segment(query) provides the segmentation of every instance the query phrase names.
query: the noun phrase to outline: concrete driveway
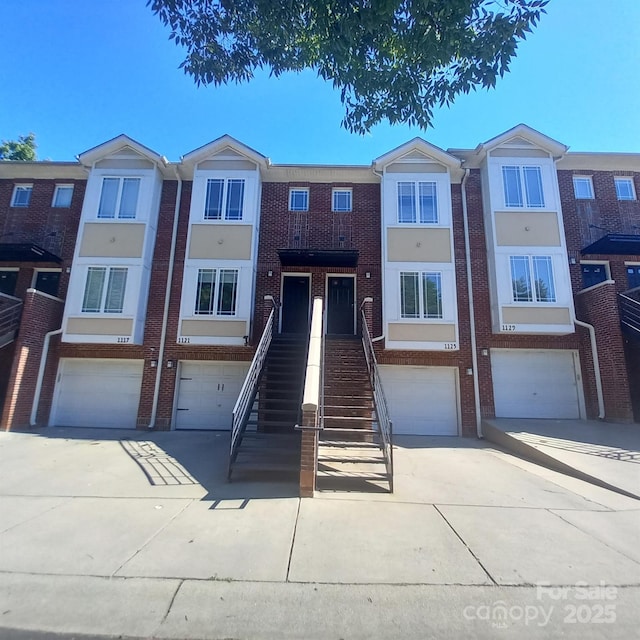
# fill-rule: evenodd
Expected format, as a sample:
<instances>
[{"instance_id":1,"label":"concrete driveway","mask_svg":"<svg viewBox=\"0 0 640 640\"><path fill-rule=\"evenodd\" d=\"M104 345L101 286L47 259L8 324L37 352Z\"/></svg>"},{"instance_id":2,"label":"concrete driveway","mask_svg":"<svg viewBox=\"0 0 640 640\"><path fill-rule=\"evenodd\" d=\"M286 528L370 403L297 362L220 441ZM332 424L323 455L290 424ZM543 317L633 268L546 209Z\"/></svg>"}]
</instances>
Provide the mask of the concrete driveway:
<instances>
[{"instance_id":1,"label":"concrete driveway","mask_svg":"<svg viewBox=\"0 0 640 640\"><path fill-rule=\"evenodd\" d=\"M49 428L36 433L1 433L0 447L0 629L171 638L579 637L638 638L637 600L640 595L640 501L531 464L473 439L398 437L395 450L395 494L322 493L313 499L297 498L297 478L273 477L266 481L225 482L228 435L214 432L147 432ZM583 598L588 584L592 598Z\"/></svg>"}]
</instances>

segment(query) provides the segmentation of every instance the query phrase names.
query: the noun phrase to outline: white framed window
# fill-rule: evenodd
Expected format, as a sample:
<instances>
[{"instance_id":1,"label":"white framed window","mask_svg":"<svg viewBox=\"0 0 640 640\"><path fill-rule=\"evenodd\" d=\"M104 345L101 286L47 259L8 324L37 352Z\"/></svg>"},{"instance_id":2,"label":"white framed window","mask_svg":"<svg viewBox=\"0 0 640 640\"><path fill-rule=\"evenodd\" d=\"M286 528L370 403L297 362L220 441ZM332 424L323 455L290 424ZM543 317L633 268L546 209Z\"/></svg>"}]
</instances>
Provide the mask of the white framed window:
<instances>
[{"instance_id":1,"label":"white framed window","mask_svg":"<svg viewBox=\"0 0 640 640\"><path fill-rule=\"evenodd\" d=\"M207 269L198 269L196 298L194 314L199 315L230 316L236 316L238 287L238 277L239 273L237 269Z\"/></svg>"},{"instance_id":2,"label":"white framed window","mask_svg":"<svg viewBox=\"0 0 640 640\"><path fill-rule=\"evenodd\" d=\"M442 288L442 272L435 272L401 271L400 276L401 319L420 319L424 318L443 319Z\"/></svg>"},{"instance_id":3,"label":"white framed window","mask_svg":"<svg viewBox=\"0 0 640 640\"><path fill-rule=\"evenodd\" d=\"M352 212L352 189L334 188L332 191L332 212Z\"/></svg>"},{"instance_id":4,"label":"white framed window","mask_svg":"<svg viewBox=\"0 0 640 640\"><path fill-rule=\"evenodd\" d=\"M55 208L69 208L71 204L74 186L69 184L60 184L55 186L53 198L51 206Z\"/></svg>"},{"instance_id":5,"label":"white framed window","mask_svg":"<svg viewBox=\"0 0 640 640\"><path fill-rule=\"evenodd\" d=\"M636 200L636 196L633 178L629 177L614 177L617 199L620 200Z\"/></svg>"},{"instance_id":6,"label":"white framed window","mask_svg":"<svg viewBox=\"0 0 640 640\"><path fill-rule=\"evenodd\" d=\"M504 165L502 169L504 196L505 207L516 207L541 208L545 207L542 179L541 166L534 166Z\"/></svg>"},{"instance_id":7,"label":"white framed window","mask_svg":"<svg viewBox=\"0 0 640 640\"><path fill-rule=\"evenodd\" d=\"M103 219L111 219L115 218L124 219L135 219L138 201L141 179L132 177L103 177L102 187L97 217Z\"/></svg>"},{"instance_id":8,"label":"white framed window","mask_svg":"<svg viewBox=\"0 0 640 640\"><path fill-rule=\"evenodd\" d=\"M289 192L289 211L309 211L309 188L292 188Z\"/></svg>"},{"instance_id":9,"label":"white framed window","mask_svg":"<svg viewBox=\"0 0 640 640\"><path fill-rule=\"evenodd\" d=\"M536 256L520 255L518 256L510 256L510 265L512 289L512 302L556 302L556 297L552 261L551 256Z\"/></svg>"},{"instance_id":10,"label":"white framed window","mask_svg":"<svg viewBox=\"0 0 640 640\"><path fill-rule=\"evenodd\" d=\"M207 182L205 199L204 220L242 220L243 214L245 183L245 179L235 179L209 178Z\"/></svg>"},{"instance_id":11,"label":"white framed window","mask_svg":"<svg viewBox=\"0 0 640 640\"><path fill-rule=\"evenodd\" d=\"M88 267L82 306L82 313L122 313L123 309L128 269L124 267Z\"/></svg>"},{"instance_id":12,"label":"white framed window","mask_svg":"<svg viewBox=\"0 0 640 640\"><path fill-rule=\"evenodd\" d=\"M397 189L398 223L403 224L437 224L439 220L436 182L408 181L397 182Z\"/></svg>"},{"instance_id":13,"label":"white framed window","mask_svg":"<svg viewBox=\"0 0 640 640\"><path fill-rule=\"evenodd\" d=\"M29 206L33 188L33 185L29 184L25 184L21 185L15 185L14 188L11 201L11 207L27 207Z\"/></svg>"},{"instance_id":14,"label":"white framed window","mask_svg":"<svg viewBox=\"0 0 640 640\"><path fill-rule=\"evenodd\" d=\"M592 180L591 176L573 176L573 181L574 195L576 199L594 199L594 192Z\"/></svg>"}]
</instances>

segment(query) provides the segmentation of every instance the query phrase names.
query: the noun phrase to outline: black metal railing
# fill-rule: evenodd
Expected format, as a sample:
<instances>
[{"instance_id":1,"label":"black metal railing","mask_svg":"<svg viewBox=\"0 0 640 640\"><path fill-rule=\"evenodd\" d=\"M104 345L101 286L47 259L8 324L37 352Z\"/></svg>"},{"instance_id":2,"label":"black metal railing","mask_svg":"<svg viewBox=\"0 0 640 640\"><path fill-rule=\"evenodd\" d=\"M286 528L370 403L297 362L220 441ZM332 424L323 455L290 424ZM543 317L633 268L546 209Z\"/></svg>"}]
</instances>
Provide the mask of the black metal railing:
<instances>
[{"instance_id":1,"label":"black metal railing","mask_svg":"<svg viewBox=\"0 0 640 640\"><path fill-rule=\"evenodd\" d=\"M383 454L391 492L393 492L393 426L389 415L388 406L380 377L378 365L364 311L361 309L362 331L362 342L371 386L373 393L375 417L374 423L380 436L380 446Z\"/></svg>"},{"instance_id":2,"label":"black metal railing","mask_svg":"<svg viewBox=\"0 0 640 640\"><path fill-rule=\"evenodd\" d=\"M259 344L233 410L228 472L228 478L231 478L232 466L237 457L238 452L256 397L261 377L274 332L277 304L272 299L273 307L264 328Z\"/></svg>"},{"instance_id":3,"label":"black metal railing","mask_svg":"<svg viewBox=\"0 0 640 640\"><path fill-rule=\"evenodd\" d=\"M619 304L621 325L640 340L640 287L630 290L623 293L619 294Z\"/></svg>"},{"instance_id":4,"label":"black metal railing","mask_svg":"<svg viewBox=\"0 0 640 640\"><path fill-rule=\"evenodd\" d=\"M0 293L0 348L14 340L18 330L22 313L23 301L20 299L6 294Z\"/></svg>"}]
</instances>

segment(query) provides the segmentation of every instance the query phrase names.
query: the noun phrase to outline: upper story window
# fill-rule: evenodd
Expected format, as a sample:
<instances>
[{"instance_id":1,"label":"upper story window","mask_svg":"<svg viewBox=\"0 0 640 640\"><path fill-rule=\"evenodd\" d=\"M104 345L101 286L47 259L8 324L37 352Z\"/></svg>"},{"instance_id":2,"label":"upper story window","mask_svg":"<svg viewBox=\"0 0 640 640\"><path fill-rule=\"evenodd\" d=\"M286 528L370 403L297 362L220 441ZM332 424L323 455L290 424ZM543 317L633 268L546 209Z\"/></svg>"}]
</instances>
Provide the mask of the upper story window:
<instances>
[{"instance_id":1,"label":"upper story window","mask_svg":"<svg viewBox=\"0 0 640 640\"><path fill-rule=\"evenodd\" d=\"M195 314L200 315L234 316L236 312L237 299L238 269L198 269L198 275L195 310Z\"/></svg>"},{"instance_id":2,"label":"upper story window","mask_svg":"<svg viewBox=\"0 0 640 640\"><path fill-rule=\"evenodd\" d=\"M633 179L630 177L614 177L617 199L620 200L636 200L636 197Z\"/></svg>"},{"instance_id":3,"label":"upper story window","mask_svg":"<svg viewBox=\"0 0 640 640\"><path fill-rule=\"evenodd\" d=\"M425 318L438 319L443 319L442 292L442 274L438 272L400 272L401 317L411 319Z\"/></svg>"},{"instance_id":4,"label":"upper story window","mask_svg":"<svg viewBox=\"0 0 640 640\"><path fill-rule=\"evenodd\" d=\"M88 267L82 306L82 313L122 313L123 309L128 269L123 267Z\"/></svg>"},{"instance_id":5,"label":"upper story window","mask_svg":"<svg viewBox=\"0 0 640 640\"><path fill-rule=\"evenodd\" d=\"M53 197L52 203L52 207L59 208L69 208L71 204L74 186L72 185L61 185L56 185Z\"/></svg>"},{"instance_id":6,"label":"upper story window","mask_svg":"<svg viewBox=\"0 0 640 640\"><path fill-rule=\"evenodd\" d=\"M594 199L594 191L591 176L573 176L573 182L574 194L576 199Z\"/></svg>"},{"instance_id":7,"label":"upper story window","mask_svg":"<svg viewBox=\"0 0 640 640\"><path fill-rule=\"evenodd\" d=\"M103 180L97 218L110 219L116 218L123 219L135 219L141 180L140 178L118 177L105 177Z\"/></svg>"},{"instance_id":8,"label":"upper story window","mask_svg":"<svg viewBox=\"0 0 640 640\"><path fill-rule=\"evenodd\" d=\"M302 189L298 188L296 189L290 189L289 194L289 211L308 211L309 207L309 189Z\"/></svg>"},{"instance_id":9,"label":"upper story window","mask_svg":"<svg viewBox=\"0 0 640 640\"><path fill-rule=\"evenodd\" d=\"M518 207L541 208L545 207L542 181L541 168L538 166L525 166L507 165L502 167L505 207Z\"/></svg>"},{"instance_id":10,"label":"upper story window","mask_svg":"<svg viewBox=\"0 0 640 640\"><path fill-rule=\"evenodd\" d=\"M14 188L11 201L11 207L27 207L29 206L33 188L33 185L28 185L15 185Z\"/></svg>"},{"instance_id":11,"label":"upper story window","mask_svg":"<svg viewBox=\"0 0 640 640\"><path fill-rule=\"evenodd\" d=\"M336 188L332 190L332 212L348 212L352 211L352 189L344 189Z\"/></svg>"},{"instance_id":12,"label":"upper story window","mask_svg":"<svg viewBox=\"0 0 640 640\"><path fill-rule=\"evenodd\" d=\"M556 302L556 297L552 261L551 256L510 256L510 263L512 286L513 302Z\"/></svg>"},{"instance_id":13,"label":"upper story window","mask_svg":"<svg viewBox=\"0 0 640 640\"><path fill-rule=\"evenodd\" d=\"M204 220L242 220L243 216L243 209L245 185L245 179L217 179L209 178L207 182L205 201Z\"/></svg>"},{"instance_id":14,"label":"upper story window","mask_svg":"<svg viewBox=\"0 0 640 640\"><path fill-rule=\"evenodd\" d=\"M439 222L436 182L397 182L398 206L398 223L405 224L435 224Z\"/></svg>"}]
</instances>

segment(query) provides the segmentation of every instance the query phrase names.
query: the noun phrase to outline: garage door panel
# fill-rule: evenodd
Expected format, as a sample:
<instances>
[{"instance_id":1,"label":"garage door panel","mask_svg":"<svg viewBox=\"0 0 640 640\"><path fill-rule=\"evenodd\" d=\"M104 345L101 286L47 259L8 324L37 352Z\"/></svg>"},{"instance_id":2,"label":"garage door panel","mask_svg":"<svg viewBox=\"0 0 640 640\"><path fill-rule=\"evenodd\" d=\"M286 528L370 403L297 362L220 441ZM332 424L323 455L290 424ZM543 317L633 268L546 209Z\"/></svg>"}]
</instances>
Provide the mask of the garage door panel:
<instances>
[{"instance_id":1,"label":"garage door panel","mask_svg":"<svg viewBox=\"0 0 640 640\"><path fill-rule=\"evenodd\" d=\"M182 361L180 367L180 376L178 388L175 425L177 429L216 429L227 430L231 429L232 412L249 367L249 363L203 362Z\"/></svg>"},{"instance_id":2,"label":"garage door panel","mask_svg":"<svg viewBox=\"0 0 640 640\"><path fill-rule=\"evenodd\" d=\"M60 426L118 428L136 428L143 368L143 361L70 359L61 361L60 377L57 387L53 424Z\"/></svg>"},{"instance_id":3,"label":"garage door panel","mask_svg":"<svg viewBox=\"0 0 640 640\"><path fill-rule=\"evenodd\" d=\"M446 367L419 367L382 365L380 372L395 435L458 435L458 413L457 382L455 369Z\"/></svg>"},{"instance_id":4,"label":"garage door panel","mask_svg":"<svg viewBox=\"0 0 640 640\"><path fill-rule=\"evenodd\" d=\"M513 418L580 419L580 392L573 352L564 350L492 350L491 357L495 409L496 417Z\"/></svg>"}]
</instances>

